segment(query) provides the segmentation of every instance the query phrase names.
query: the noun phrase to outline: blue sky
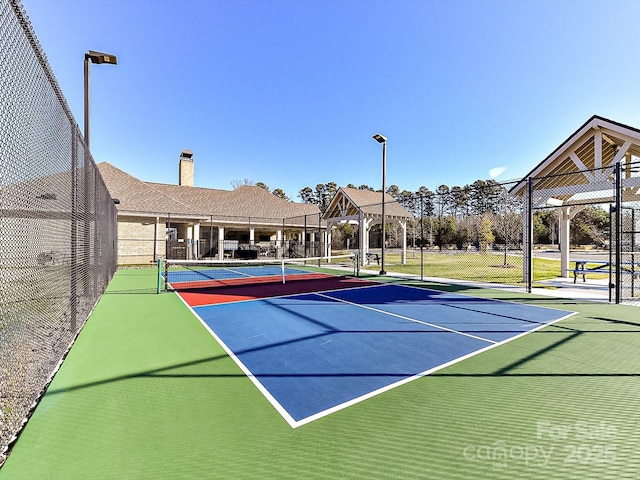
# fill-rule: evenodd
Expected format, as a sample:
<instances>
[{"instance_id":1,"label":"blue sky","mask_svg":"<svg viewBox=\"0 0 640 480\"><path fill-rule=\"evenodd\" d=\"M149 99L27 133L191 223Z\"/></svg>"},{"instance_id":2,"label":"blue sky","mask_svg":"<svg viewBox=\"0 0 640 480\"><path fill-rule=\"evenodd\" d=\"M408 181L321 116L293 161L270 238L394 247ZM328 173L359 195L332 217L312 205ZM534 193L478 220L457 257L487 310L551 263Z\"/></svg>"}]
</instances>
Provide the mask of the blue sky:
<instances>
[{"instance_id":1,"label":"blue sky","mask_svg":"<svg viewBox=\"0 0 640 480\"><path fill-rule=\"evenodd\" d=\"M281 189L297 202L299 189L321 183L381 185L381 146L370 137L379 132L387 137L387 184L414 191L423 185L433 190L442 184L459 186L489 177L491 168L506 167L497 180L515 179L527 173L595 113L635 127L640 126L639 63L637 59L637 21L640 5L636 0L73 0L21 0L78 124L83 125L82 61L88 49L114 53L119 65L91 65L91 148L96 162L106 161L145 181L177 183L179 153L186 148L194 152L196 186L231 189L231 181L247 179Z\"/></svg>"}]
</instances>

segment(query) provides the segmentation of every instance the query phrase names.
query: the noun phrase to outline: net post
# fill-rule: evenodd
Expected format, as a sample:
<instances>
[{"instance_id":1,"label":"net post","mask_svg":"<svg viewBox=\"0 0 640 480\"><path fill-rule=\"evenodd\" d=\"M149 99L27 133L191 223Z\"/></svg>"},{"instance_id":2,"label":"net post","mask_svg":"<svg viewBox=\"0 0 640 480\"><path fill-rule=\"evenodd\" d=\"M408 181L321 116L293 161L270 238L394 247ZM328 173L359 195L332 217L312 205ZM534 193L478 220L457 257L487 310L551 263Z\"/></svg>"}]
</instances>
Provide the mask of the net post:
<instances>
[{"instance_id":1,"label":"net post","mask_svg":"<svg viewBox=\"0 0 640 480\"><path fill-rule=\"evenodd\" d=\"M158 258L157 263L157 289L156 293L160 295L162 288L162 258Z\"/></svg>"},{"instance_id":2,"label":"net post","mask_svg":"<svg viewBox=\"0 0 640 480\"><path fill-rule=\"evenodd\" d=\"M352 257L354 261L354 275L357 277L361 276L360 275L360 255L359 251L356 251L354 256Z\"/></svg>"},{"instance_id":3,"label":"net post","mask_svg":"<svg viewBox=\"0 0 640 480\"><path fill-rule=\"evenodd\" d=\"M164 264L164 273L165 271L164 280L164 291L168 291L168 270L169 266L168 265L168 261L165 261Z\"/></svg>"}]
</instances>

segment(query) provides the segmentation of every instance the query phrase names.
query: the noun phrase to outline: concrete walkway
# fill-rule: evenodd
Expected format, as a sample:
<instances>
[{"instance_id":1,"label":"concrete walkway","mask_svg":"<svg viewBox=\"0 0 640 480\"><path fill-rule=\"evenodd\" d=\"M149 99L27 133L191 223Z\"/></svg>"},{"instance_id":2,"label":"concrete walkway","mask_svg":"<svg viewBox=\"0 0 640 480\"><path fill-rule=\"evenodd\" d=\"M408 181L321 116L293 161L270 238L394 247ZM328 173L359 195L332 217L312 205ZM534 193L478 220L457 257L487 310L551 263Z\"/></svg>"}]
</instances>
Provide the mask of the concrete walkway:
<instances>
[{"instance_id":1,"label":"concrete walkway","mask_svg":"<svg viewBox=\"0 0 640 480\"><path fill-rule=\"evenodd\" d=\"M566 278L558 277L558 278L536 282L534 288L532 288L532 293L540 295L555 297L567 298L592 301L600 301L609 302L609 296L608 279L588 279L584 282L580 280L575 284L573 278Z\"/></svg>"}]
</instances>

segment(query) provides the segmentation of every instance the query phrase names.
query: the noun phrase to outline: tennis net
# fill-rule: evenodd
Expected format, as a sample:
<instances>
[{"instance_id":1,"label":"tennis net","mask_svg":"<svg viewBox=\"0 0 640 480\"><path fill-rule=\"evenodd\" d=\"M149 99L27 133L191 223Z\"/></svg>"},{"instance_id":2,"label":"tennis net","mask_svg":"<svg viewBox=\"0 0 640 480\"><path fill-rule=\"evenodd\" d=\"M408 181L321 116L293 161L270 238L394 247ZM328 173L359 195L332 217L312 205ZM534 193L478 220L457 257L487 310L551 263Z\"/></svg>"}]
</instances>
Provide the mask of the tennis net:
<instances>
[{"instance_id":1,"label":"tennis net","mask_svg":"<svg viewBox=\"0 0 640 480\"><path fill-rule=\"evenodd\" d=\"M289 281L298 281L316 279L320 277L329 275L334 276L357 275L357 268L354 255L340 255L329 257L245 260L166 260L158 266L159 285L164 285L164 290L183 290L241 285L248 285L266 283L285 283Z\"/></svg>"}]
</instances>

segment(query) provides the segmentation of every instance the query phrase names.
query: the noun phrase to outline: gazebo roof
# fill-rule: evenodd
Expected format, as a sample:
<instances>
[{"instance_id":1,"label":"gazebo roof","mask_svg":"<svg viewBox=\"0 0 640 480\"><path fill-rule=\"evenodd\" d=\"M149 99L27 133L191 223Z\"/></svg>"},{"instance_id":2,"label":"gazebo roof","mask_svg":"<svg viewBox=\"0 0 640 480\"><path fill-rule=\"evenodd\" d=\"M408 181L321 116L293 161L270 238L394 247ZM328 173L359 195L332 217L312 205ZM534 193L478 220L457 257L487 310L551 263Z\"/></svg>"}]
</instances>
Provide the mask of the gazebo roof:
<instances>
[{"instance_id":1,"label":"gazebo roof","mask_svg":"<svg viewBox=\"0 0 640 480\"><path fill-rule=\"evenodd\" d=\"M555 205L576 205L590 203L604 203L613 201L614 181L614 167L619 162L623 172L623 201L639 200L640 177L631 167L631 163L640 160L640 130L599 116L594 115L511 189L511 193L523 197L527 190L527 179L531 177L535 178L534 189L535 193L534 206Z\"/></svg>"},{"instance_id":2,"label":"gazebo roof","mask_svg":"<svg viewBox=\"0 0 640 480\"><path fill-rule=\"evenodd\" d=\"M326 211L323 217L326 221L335 220L343 220L358 219L361 211L365 218L382 218L382 193L345 187L340 187ZM385 194L385 218L391 220L405 220L413 216L398 202L390 194Z\"/></svg>"}]
</instances>

